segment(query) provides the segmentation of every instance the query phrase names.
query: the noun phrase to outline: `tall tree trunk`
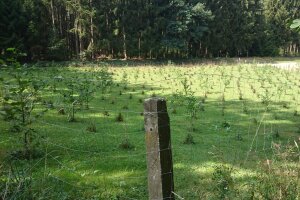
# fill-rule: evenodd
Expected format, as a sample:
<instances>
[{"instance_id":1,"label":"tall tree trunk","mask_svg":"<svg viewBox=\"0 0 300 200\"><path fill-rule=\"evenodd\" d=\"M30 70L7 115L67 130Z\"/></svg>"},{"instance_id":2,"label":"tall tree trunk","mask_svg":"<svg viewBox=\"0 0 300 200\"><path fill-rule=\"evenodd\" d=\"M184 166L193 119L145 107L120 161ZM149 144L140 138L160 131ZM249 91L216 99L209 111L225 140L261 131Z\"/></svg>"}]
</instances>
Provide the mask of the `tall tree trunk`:
<instances>
[{"instance_id":1,"label":"tall tree trunk","mask_svg":"<svg viewBox=\"0 0 300 200\"><path fill-rule=\"evenodd\" d=\"M78 19L75 19L75 28L74 26L75 30L75 46L76 52L76 56L77 58L80 52L79 45L79 33L78 35L79 31L78 24Z\"/></svg>"},{"instance_id":2,"label":"tall tree trunk","mask_svg":"<svg viewBox=\"0 0 300 200\"><path fill-rule=\"evenodd\" d=\"M127 60L127 52L126 37L125 28L124 23L122 28L123 36L123 55L125 60Z\"/></svg>"},{"instance_id":3,"label":"tall tree trunk","mask_svg":"<svg viewBox=\"0 0 300 200\"><path fill-rule=\"evenodd\" d=\"M51 14L52 25L53 33L55 30L55 19L54 8L54 4L53 0L51 0L50 4Z\"/></svg>"},{"instance_id":4,"label":"tall tree trunk","mask_svg":"<svg viewBox=\"0 0 300 200\"><path fill-rule=\"evenodd\" d=\"M122 27L123 43L123 56L126 61L127 59L127 52L126 37L125 22L125 20L126 22L125 17L126 1L127 0L123 1L122 2L123 7L122 10L123 8L122 17Z\"/></svg>"},{"instance_id":5,"label":"tall tree trunk","mask_svg":"<svg viewBox=\"0 0 300 200\"><path fill-rule=\"evenodd\" d=\"M62 17L63 13L62 15L63 11L62 13L62 7L60 7L59 12L59 19L60 29L60 33L61 37L65 36L63 34L63 23L62 25L63 21L62 23Z\"/></svg>"},{"instance_id":6,"label":"tall tree trunk","mask_svg":"<svg viewBox=\"0 0 300 200\"><path fill-rule=\"evenodd\" d=\"M123 36L123 55L125 60L127 60L127 52L126 37L125 28L124 23L122 28Z\"/></svg>"},{"instance_id":7,"label":"tall tree trunk","mask_svg":"<svg viewBox=\"0 0 300 200\"><path fill-rule=\"evenodd\" d=\"M80 46L79 50L80 50L79 54L81 54L84 50L83 34L83 32L82 28L83 30L82 23L79 22L79 46Z\"/></svg>"},{"instance_id":8,"label":"tall tree trunk","mask_svg":"<svg viewBox=\"0 0 300 200\"><path fill-rule=\"evenodd\" d=\"M141 59L141 33L139 33L138 44L139 55L139 59Z\"/></svg>"},{"instance_id":9,"label":"tall tree trunk","mask_svg":"<svg viewBox=\"0 0 300 200\"><path fill-rule=\"evenodd\" d=\"M67 15L65 21L66 19L66 34L68 49L73 55L72 48L72 44L71 46L72 42L70 36L69 29L70 31L70 13L68 8L66 8L67 12Z\"/></svg>"},{"instance_id":10,"label":"tall tree trunk","mask_svg":"<svg viewBox=\"0 0 300 200\"><path fill-rule=\"evenodd\" d=\"M93 60L95 56L94 53L94 30L93 15L93 0L90 0L89 2L91 11L90 22L90 33L91 31L90 46L89 44L91 51L91 56Z\"/></svg>"}]
</instances>

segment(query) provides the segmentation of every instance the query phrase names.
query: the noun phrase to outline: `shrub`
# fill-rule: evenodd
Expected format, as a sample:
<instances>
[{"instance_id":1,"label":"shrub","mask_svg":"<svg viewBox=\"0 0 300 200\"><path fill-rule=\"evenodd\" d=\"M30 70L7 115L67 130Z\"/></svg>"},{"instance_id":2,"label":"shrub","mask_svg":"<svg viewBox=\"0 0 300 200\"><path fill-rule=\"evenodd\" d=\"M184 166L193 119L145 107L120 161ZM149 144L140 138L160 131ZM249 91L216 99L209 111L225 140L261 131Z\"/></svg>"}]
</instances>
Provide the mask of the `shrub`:
<instances>
[{"instance_id":1,"label":"shrub","mask_svg":"<svg viewBox=\"0 0 300 200\"><path fill-rule=\"evenodd\" d=\"M213 184L213 189L215 193L218 197L220 199L230 199L230 197L234 191L234 182L232 176L232 168L227 167L227 166L222 165L220 166L215 167L212 178Z\"/></svg>"}]
</instances>

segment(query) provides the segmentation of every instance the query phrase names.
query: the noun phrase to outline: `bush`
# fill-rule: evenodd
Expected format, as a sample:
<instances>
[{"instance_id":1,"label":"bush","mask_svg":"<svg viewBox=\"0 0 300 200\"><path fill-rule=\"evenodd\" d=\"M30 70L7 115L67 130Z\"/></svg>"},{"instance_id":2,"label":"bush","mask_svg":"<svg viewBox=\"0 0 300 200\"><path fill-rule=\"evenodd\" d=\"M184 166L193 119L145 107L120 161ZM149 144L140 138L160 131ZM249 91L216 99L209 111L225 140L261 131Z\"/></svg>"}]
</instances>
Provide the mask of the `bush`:
<instances>
[{"instance_id":1,"label":"bush","mask_svg":"<svg viewBox=\"0 0 300 200\"><path fill-rule=\"evenodd\" d=\"M217 166L214 170L212 179L214 187L213 189L216 195L217 195L219 199L223 199L230 198L234 190L234 182L232 176L232 168L227 167L227 166L222 165L221 166Z\"/></svg>"}]
</instances>

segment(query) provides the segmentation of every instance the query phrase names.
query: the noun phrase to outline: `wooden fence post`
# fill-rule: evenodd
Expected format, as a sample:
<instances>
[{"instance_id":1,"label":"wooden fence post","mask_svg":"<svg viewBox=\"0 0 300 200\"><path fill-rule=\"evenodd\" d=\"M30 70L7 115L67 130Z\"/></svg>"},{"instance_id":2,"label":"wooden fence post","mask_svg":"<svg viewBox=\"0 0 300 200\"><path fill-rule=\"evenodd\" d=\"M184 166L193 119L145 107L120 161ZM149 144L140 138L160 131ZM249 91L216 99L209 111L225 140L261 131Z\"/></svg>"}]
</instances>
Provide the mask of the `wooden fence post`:
<instances>
[{"instance_id":1,"label":"wooden fence post","mask_svg":"<svg viewBox=\"0 0 300 200\"><path fill-rule=\"evenodd\" d=\"M161 98L151 98L145 100L144 105L144 114L145 126L146 136L145 134L147 153L148 182L149 198L151 200L165 200L163 199L173 200L175 199L174 194L173 169L172 154L171 145L170 126L170 122L169 117L167 111L166 101Z\"/></svg>"}]
</instances>

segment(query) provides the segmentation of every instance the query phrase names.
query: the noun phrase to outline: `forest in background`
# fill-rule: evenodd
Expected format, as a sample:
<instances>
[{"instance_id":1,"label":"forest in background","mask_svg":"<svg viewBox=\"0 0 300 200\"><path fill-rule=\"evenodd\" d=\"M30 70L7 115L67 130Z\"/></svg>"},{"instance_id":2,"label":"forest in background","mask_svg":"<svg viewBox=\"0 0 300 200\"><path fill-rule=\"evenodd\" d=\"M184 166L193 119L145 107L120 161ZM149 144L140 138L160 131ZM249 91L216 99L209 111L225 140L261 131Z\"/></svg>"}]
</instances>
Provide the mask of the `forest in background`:
<instances>
[{"instance_id":1,"label":"forest in background","mask_svg":"<svg viewBox=\"0 0 300 200\"><path fill-rule=\"evenodd\" d=\"M300 0L294 0L12 0L1 0L0 5L0 52L2 56L7 48L15 48L19 51L26 53L26 60L30 61L47 60L53 60L57 61L75 59L123 58L128 59L186 58L252 56L276 56L280 55L289 56L299 55L300 45L300 37L299 32L290 29L290 24L293 20L300 17Z\"/></svg>"}]
</instances>

